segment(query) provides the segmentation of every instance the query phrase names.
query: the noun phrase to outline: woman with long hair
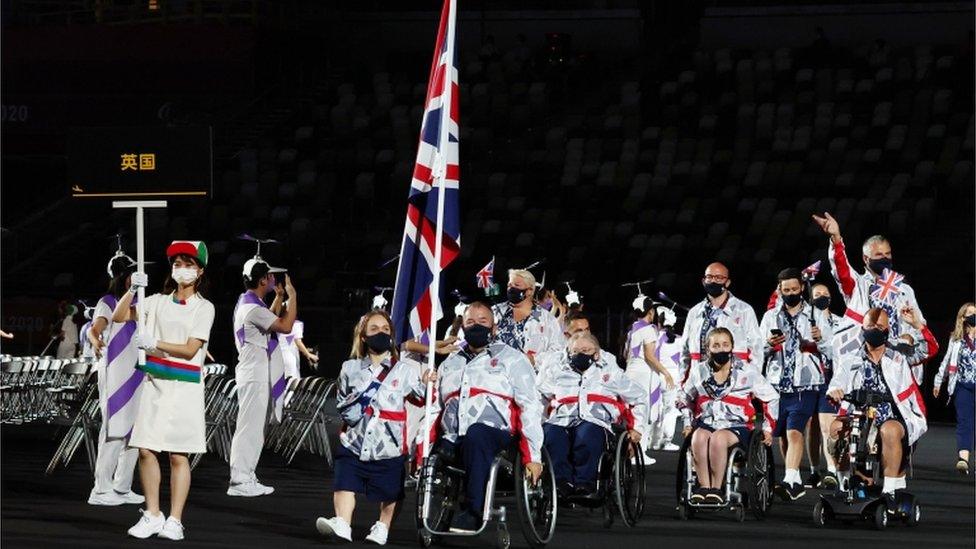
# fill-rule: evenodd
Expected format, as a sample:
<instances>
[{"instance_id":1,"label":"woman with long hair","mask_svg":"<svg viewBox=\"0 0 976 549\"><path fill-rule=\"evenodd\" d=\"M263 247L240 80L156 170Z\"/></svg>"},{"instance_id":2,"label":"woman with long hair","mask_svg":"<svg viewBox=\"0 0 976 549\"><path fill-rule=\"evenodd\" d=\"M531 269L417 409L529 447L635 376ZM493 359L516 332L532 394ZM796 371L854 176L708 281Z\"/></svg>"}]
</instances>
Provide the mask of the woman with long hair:
<instances>
[{"instance_id":1,"label":"woman with long hair","mask_svg":"<svg viewBox=\"0 0 976 549\"><path fill-rule=\"evenodd\" d=\"M943 382L947 382L947 392L954 400L957 419L956 433L958 456L956 468L960 473L968 475L970 471L969 459L974 443L974 389L976 385L976 303L968 302L961 306L958 311L947 351L934 380L933 395L939 398Z\"/></svg>"},{"instance_id":2,"label":"woman with long hair","mask_svg":"<svg viewBox=\"0 0 976 549\"><path fill-rule=\"evenodd\" d=\"M140 477L146 500L146 508L138 522L128 530L130 536L143 539L156 535L165 539L180 540L184 538L183 513L190 486L191 474L188 454L205 453L204 382L202 372L215 313L214 305L199 294L209 253L203 241L174 241L165 251L171 266L171 274L165 282L163 292L147 297L144 302L133 306L132 300L138 288L147 286L148 278L144 273L132 273L129 291L119 300L113 315L113 322L137 321L143 325L133 336L136 346L146 352L146 362L138 367L146 373L142 384L139 406L129 443L131 447L139 448ZM160 511L159 488L161 477L158 455L161 451L169 453L171 500L170 516L166 518Z\"/></svg>"},{"instance_id":3,"label":"woman with long hair","mask_svg":"<svg viewBox=\"0 0 976 549\"><path fill-rule=\"evenodd\" d=\"M401 359L392 336L393 323L385 311L378 309L366 313L354 328L350 358L342 364L338 382L337 397L342 423L334 463L335 478L333 499L335 516L331 518L318 517L315 528L324 535L352 542L351 522L356 503L356 494L364 494L368 500L379 504L379 516L366 537L367 542L384 546L399 503L404 497L405 461L408 453L406 400L422 406L426 388L421 380L419 363L409 359Z\"/></svg>"}]
</instances>

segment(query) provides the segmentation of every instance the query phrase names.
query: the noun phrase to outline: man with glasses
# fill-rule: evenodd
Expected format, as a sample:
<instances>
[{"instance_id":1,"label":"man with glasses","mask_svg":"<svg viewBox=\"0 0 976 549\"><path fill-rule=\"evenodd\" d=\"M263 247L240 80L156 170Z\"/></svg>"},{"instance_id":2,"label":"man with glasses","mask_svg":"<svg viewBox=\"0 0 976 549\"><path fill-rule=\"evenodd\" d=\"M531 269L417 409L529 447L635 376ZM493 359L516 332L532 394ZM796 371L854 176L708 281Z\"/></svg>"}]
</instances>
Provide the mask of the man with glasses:
<instances>
[{"instance_id":1,"label":"man with glasses","mask_svg":"<svg viewBox=\"0 0 976 549\"><path fill-rule=\"evenodd\" d=\"M724 327L732 332L735 344L734 355L761 372L763 357L763 341L760 334L756 315L751 306L734 296L728 289L731 283L727 266L717 262L707 266L702 282L706 295L705 299L692 307L688 314L685 327L685 337L681 357L683 379L693 366L707 362L705 339L709 331L717 327Z\"/></svg>"}]
</instances>

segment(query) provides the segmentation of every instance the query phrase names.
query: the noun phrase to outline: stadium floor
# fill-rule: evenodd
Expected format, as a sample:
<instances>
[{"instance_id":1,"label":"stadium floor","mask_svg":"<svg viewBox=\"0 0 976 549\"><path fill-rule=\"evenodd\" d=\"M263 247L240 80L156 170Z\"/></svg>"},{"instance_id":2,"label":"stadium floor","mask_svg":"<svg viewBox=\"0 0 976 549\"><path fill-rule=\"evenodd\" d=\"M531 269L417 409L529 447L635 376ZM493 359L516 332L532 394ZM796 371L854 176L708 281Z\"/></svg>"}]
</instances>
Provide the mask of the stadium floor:
<instances>
[{"instance_id":1,"label":"stadium floor","mask_svg":"<svg viewBox=\"0 0 976 549\"><path fill-rule=\"evenodd\" d=\"M915 477L908 485L923 505L922 525L912 530L898 523L879 533L865 523L847 527L834 523L826 529L815 529L810 516L815 499L813 492L791 504L776 502L767 521L757 521L750 516L741 525L729 514L706 514L685 523L674 518L674 475L677 453L656 452L658 463L649 468L645 519L633 530L616 523L609 531L602 528L600 511L560 510L556 536L550 547L570 549L610 549L614 547L723 547L825 547L974 547L976 522L973 477L961 478L954 470L954 434L951 426L933 426L916 452ZM8 426L2 429L1 540L3 547L121 547L168 545L167 540L151 539L143 542L127 538L124 531L138 519L137 506L96 507L85 504L92 480L82 457L69 468L47 477L42 473L55 446L51 428ZM194 473L190 499L184 519L187 537L183 547L312 547L335 544L320 538L313 527L316 516L331 515L331 475L324 459L303 454L288 468L278 456L266 454L259 471L262 481L277 488L274 495L254 499L226 497L228 466L214 458L204 459ZM416 547L411 491L406 505L390 533L390 547ZM362 501L354 522L354 537L360 541L375 518L376 508ZM444 543L446 547L494 547L493 529L480 538ZM512 512L512 546L526 547ZM164 501L169 489L163 486Z\"/></svg>"}]
</instances>

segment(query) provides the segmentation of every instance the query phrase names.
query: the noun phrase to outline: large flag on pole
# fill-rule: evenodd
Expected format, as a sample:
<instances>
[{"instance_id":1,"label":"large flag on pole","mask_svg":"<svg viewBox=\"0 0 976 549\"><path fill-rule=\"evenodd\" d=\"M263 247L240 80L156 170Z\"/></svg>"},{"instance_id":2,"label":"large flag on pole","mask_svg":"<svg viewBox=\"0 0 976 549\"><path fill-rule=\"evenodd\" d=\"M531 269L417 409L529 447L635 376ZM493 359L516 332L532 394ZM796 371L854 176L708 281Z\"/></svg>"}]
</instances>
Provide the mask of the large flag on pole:
<instances>
[{"instance_id":1,"label":"large flag on pole","mask_svg":"<svg viewBox=\"0 0 976 549\"><path fill-rule=\"evenodd\" d=\"M396 342L401 342L423 334L441 315L438 291L440 271L457 257L460 247L460 228L458 195L459 173L458 123L459 99L456 51L454 46L456 17L455 0L444 0L424 107L424 111L416 160L409 192L407 213L392 309Z\"/></svg>"}]
</instances>

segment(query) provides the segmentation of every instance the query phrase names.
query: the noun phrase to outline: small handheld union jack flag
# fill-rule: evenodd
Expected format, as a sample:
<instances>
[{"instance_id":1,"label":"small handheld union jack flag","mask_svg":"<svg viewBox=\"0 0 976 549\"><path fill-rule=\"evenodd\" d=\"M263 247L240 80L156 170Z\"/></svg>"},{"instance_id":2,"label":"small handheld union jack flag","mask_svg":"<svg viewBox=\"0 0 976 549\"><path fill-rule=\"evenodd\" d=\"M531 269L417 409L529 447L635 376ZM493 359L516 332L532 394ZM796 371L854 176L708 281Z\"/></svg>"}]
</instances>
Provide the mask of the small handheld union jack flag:
<instances>
[{"instance_id":1,"label":"small handheld union jack flag","mask_svg":"<svg viewBox=\"0 0 976 549\"><path fill-rule=\"evenodd\" d=\"M816 277L819 272L821 268L821 261L819 260L813 264L803 269L802 273L804 280L812 280Z\"/></svg>"},{"instance_id":2,"label":"small handheld union jack flag","mask_svg":"<svg viewBox=\"0 0 976 549\"><path fill-rule=\"evenodd\" d=\"M494 281L493 280L494 264L495 258L493 257L490 262L477 273L476 277L477 287L481 289L490 289Z\"/></svg>"},{"instance_id":3,"label":"small handheld union jack flag","mask_svg":"<svg viewBox=\"0 0 976 549\"><path fill-rule=\"evenodd\" d=\"M871 297L878 301L889 303L893 303L901 292L900 286L905 276L886 268L883 272L882 276L877 280L871 291Z\"/></svg>"}]
</instances>

